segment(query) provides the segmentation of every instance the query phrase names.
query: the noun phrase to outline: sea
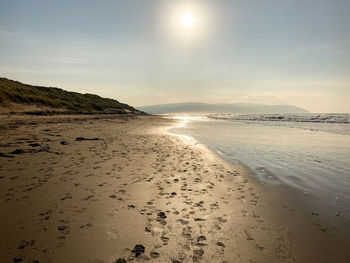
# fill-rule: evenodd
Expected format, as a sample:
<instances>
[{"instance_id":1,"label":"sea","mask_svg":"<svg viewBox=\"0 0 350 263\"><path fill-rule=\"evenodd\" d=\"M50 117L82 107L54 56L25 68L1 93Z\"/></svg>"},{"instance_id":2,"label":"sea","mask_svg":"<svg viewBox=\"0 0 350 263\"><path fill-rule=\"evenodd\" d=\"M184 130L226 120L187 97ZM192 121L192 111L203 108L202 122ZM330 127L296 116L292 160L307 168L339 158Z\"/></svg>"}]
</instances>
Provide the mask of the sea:
<instances>
[{"instance_id":1,"label":"sea","mask_svg":"<svg viewBox=\"0 0 350 263\"><path fill-rule=\"evenodd\" d=\"M209 114L207 115L175 115L170 117L180 120L178 126L170 128L169 132L178 135L185 136L200 144L203 144L226 160L247 170L260 184L277 185L286 185L295 189L302 194L311 194L321 199L329 205L350 212L350 114L248 114L244 115L230 114Z\"/></svg>"}]
</instances>

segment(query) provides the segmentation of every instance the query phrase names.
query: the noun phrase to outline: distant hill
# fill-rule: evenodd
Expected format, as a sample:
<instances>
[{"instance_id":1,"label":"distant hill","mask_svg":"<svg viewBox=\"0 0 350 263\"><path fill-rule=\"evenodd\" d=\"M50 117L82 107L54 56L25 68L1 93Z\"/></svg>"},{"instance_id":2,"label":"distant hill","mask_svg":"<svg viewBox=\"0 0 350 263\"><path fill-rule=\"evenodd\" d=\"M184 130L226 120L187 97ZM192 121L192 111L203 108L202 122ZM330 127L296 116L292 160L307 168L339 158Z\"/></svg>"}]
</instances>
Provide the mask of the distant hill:
<instances>
[{"instance_id":1,"label":"distant hill","mask_svg":"<svg viewBox=\"0 0 350 263\"><path fill-rule=\"evenodd\" d=\"M140 111L126 104L124 104L112 99L102 98L97 95L89 94L83 94L75 92L69 92L58 88L35 86L25 84L4 78L0 78L0 112L20 112L32 114L55 113L117 113L121 114L126 113L138 113Z\"/></svg>"},{"instance_id":2,"label":"distant hill","mask_svg":"<svg viewBox=\"0 0 350 263\"><path fill-rule=\"evenodd\" d=\"M308 113L308 111L302 108L290 105L276 105L254 104L247 103L225 104L212 104L202 103L190 102L188 103L183 103L167 104L146 106L138 107L138 109L151 114L163 114L186 113L226 113L249 114L262 114L285 113Z\"/></svg>"}]
</instances>

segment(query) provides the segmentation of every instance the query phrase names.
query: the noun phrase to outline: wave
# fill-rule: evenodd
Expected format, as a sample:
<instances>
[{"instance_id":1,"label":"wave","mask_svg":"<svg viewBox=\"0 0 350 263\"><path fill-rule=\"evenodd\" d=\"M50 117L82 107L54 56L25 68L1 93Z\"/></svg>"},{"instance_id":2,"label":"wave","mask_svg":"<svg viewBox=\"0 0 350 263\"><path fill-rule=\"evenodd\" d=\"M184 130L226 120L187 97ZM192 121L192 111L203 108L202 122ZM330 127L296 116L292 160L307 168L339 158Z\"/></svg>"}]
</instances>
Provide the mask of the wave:
<instances>
[{"instance_id":1,"label":"wave","mask_svg":"<svg viewBox=\"0 0 350 263\"><path fill-rule=\"evenodd\" d=\"M208 115L208 118L217 119L228 120L251 121L268 121L289 122L302 122L325 123L333 123L350 124L350 114L346 113L325 113L323 114L214 114Z\"/></svg>"}]
</instances>

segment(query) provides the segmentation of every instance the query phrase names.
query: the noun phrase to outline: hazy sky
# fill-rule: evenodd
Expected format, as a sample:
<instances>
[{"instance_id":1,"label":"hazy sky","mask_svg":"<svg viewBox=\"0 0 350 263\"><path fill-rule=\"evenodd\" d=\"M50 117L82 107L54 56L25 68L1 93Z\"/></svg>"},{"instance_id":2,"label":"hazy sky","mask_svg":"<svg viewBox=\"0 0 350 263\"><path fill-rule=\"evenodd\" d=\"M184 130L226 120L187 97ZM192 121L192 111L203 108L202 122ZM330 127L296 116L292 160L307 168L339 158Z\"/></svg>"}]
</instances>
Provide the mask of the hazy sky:
<instances>
[{"instance_id":1,"label":"hazy sky","mask_svg":"<svg viewBox=\"0 0 350 263\"><path fill-rule=\"evenodd\" d=\"M350 0L225 0L198 1L164 0L111 0L107 1L77 0L0 0L0 76L18 80L25 83L54 86L73 91L95 93L105 97L111 97L134 106L191 101L218 103L245 102L276 104L291 104L303 107L313 112L350 112ZM193 26L188 28L181 24L181 16L185 13L193 14L194 21Z\"/></svg>"}]
</instances>

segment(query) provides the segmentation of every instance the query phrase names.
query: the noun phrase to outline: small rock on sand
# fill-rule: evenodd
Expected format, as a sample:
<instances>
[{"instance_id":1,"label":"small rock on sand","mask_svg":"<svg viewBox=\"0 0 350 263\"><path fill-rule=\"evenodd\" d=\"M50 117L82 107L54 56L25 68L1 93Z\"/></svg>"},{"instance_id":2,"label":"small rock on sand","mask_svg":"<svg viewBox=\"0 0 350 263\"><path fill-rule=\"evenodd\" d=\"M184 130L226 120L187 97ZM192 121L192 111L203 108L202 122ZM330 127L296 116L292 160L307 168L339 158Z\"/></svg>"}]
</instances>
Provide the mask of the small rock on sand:
<instances>
[{"instance_id":1,"label":"small rock on sand","mask_svg":"<svg viewBox=\"0 0 350 263\"><path fill-rule=\"evenodd\" d=\"M101 140L98 138L90 138L78 137L77 136L76 141L91 140Z\"/></svg>"},{"instance_id":2,"label":"small rock on sand","mask_svg":"<svg viewBox=\"0 0 350 263\"><path fill-rule=\"evenodd\" d=\"M167 218L166 214L164 212L160 212L156 215L159 217L162 219L163 219Z\"/></svg>"},{"instance_id":3,"label":"small rock on sand","mask_svg":"<svg viewBox=\"0 0 350 263\"><path fill-rule=\"evenodd\" d=\"M144 253L145 252L145 248L142 244L139 244L135 245L134 249L131 250L131 252L135 254L135 257L137 257Z\"/></svg>"},{"instance_id":4,"label":"small rock on sand","mask_svg":"<svg viewBox=\"0 0 350 263\"><path fill-rule=\"evenodd\" d=\"M20 149L17 149L13 151L12 150L11 154L20 154L24 153L24 150Z\"/></svg>"}]
</instances>

